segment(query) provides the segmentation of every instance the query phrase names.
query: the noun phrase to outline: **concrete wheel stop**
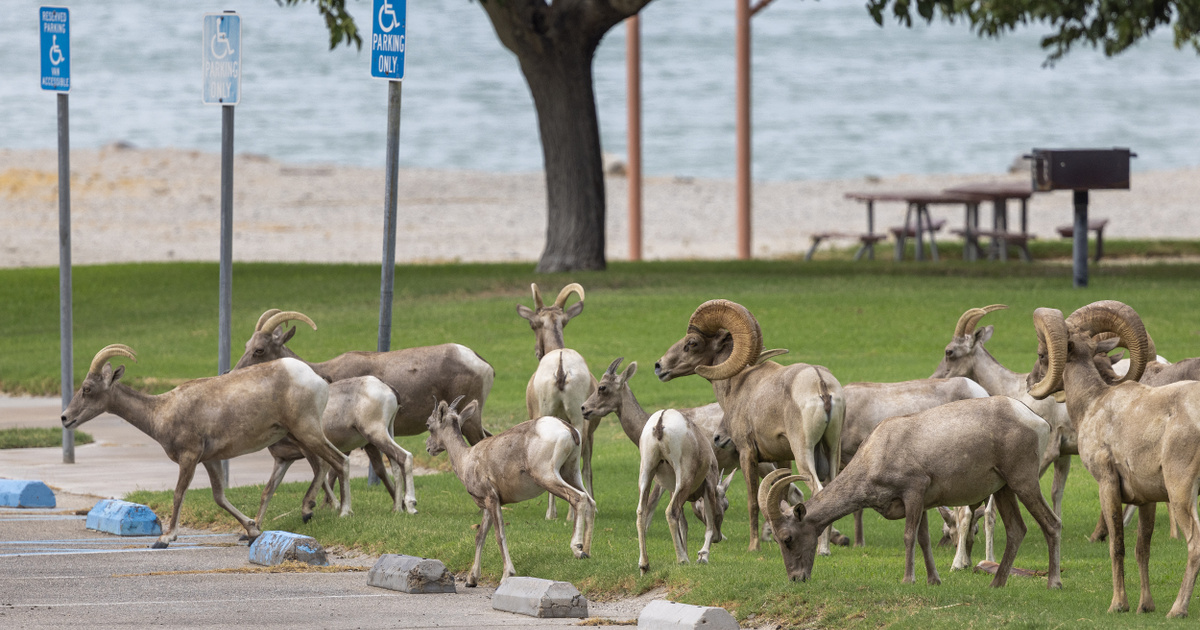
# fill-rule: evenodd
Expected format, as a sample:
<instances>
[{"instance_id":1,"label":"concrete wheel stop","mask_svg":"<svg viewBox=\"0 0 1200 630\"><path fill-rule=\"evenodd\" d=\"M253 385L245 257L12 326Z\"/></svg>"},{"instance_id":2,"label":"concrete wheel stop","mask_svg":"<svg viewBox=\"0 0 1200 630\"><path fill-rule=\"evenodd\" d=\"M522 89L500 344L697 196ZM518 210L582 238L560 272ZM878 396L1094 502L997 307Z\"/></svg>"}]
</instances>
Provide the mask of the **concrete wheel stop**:
<instances>
[{"instance_id":1,"label":"concrete wheel stop","mask_svg":"<svg viewBox=\"0 0 1200 630\"><path fill-rule=\"evenodd\" d=\"M316 566L329 566L325 551L319 542L314 538L288 532L271 530L263 532L249 547L249 562L265 566L275 566L291 560Z\"/></svg>"},{"instance_id":2,"label":"concrete wheel stop","mask_svg":"<svg viewBox=\"0 0 1200 630\"><path fill-rule=\"evenodd\" d=\"M440 593L456 593L454 577L439 560L406 555L387 554L382 556L368 572L368 585L413 594Z\"/></svg>"},{"instance_id":3,"label":"concrete wheel stop","mask_svg":"<svg viewBox=\"0 0 1200 630\"><path fill-rule=\"evenodd\" d=\"M739 626L732 614L722 608L690 605L663 600L654 600L644 608L638 618L637 628L651 630L697 630L702 628L706 630L738 630Z\"/></svg>"},{"instance_id":4,"label":"concrete wheel stop","mask_svg":"<svg viewBox=\"0 0 1200 630\"><path fill-rule=\"evenodd\" d=\"M88 512L85 525L87 529L103 532L120 536L156 536L162 534L160 521L153 511L144 505L118 500L105 499L100 501Z\"/></svg>"},{"instance_id":5,"label":"concrete wheel stop","mask_svg":"<svg viewBox=\"0 0 1200 630\"><path fill-rule=\"evenodd\" d=\"M492 596L493 609L542 618L587 618L587 600L571 583L528 577L514 577L503 580Z\"/></svg>"},{"instance_id":6,"label":"concrete wheel stop","mask_svg":"<svg viewBox=\"0 0 1200 630\"><path fill-rule=\"evenodd\" d=\"M56 500L53 492L43 481L29 480L16 480L0 479L0 506L5 507L30 508L51 508L56 507Z\"/></svg>"}]
</instances>

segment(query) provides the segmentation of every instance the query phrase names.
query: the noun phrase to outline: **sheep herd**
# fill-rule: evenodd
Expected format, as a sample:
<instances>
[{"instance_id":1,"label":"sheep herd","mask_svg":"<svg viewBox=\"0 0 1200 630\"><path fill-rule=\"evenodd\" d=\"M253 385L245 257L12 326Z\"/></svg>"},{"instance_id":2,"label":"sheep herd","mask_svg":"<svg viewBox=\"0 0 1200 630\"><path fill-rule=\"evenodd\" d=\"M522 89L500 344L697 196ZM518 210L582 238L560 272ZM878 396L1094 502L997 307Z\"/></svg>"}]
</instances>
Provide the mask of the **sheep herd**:
<instances>
[{"instance_id":1,"label":"sheep herd","mask_svg":"<svg viewBox=\"0 0 1200 630\"><path fill-rule=\"evenodd\" d=\"M668 496L666 516L678 563L688 562L686 501L706 527L697 562L708 562L711 544L720 541L727 486L741 469L747 490L751 551L764 539L777 541L789 579L809 580L815 557L849 541L830 526L841 517L855 513L854 545L863 545L862 510L870 507L889 519L905 519L905 582L915 582L914 555L919 545L930 585L940 582L931 552L927 510L938 507L958 548L953 568L968 568L975 521L982 512L989 560L993 509L1005 523L1006 543L992 585L1004 586L1025 530L1019 504L1033 517L1048 542L1048 587L1059 588L1062 493L1073 454L1099 482L1100 518L1092 540L1108 537L1113 573L1112 612L1130 609L1124 587L1124 506L1138 507L1139 612L1155 610L1148 586L1149 550L1157 503L1167 502L1172 524L1187 539L1188 566L1169 617L1185 616L1200 566L1200 519L1196 511L1200 466L1200 359L1163 362L1135 310L1117 301L1097 301L1069 315L1044 307L1033 312L1039 359L1028 374L1002 366L984 347L994 329L978 323L1002 304L967 310L959 320L939 366L931 378L897 383L840 383L825 366L770 361L787 350L764 350L762 329L747 307L725 300L711 300L696 308L683 335L652 367L661 382L696 374L710 381L717 401L704 407L648 412L639 405L629 383L639 366L617 357L597 380L580 353L566 346L562 329L583 310L584 289L571 283L548 305L533 284L534 308L516 307L533 329L538 365L525 390L529 420L494 436L483 429L482 410L496 375L490 365L466 346L447 344L388 352L350 352L320 364L302 360L286 346L298 322L317 327L303 312L271 310L262 315L233 372L188 382L159 396L146 395L119 382L126 368L108 363L117 356L137 360L132 348L115 343L99 351L61 419L71 429L105 412L120 416L158 441L179 468L172 515L155 548L175 541L181 501L199 463L207 468L215 502L235 517L253 542L273 492L291 463L304 457L315 472L302 504L302 519L310 519L320 486L343 517L351 514L347 453L362 446L393 498L393 510L416 513L412 455L397 445L393 436L427 433L429 454L446 453L459 480L483 512L468 587L478 582L483 544L494 526L506 577L516 574L506 543L501 506L549 494L547 518L555 518L555 496L565 501L575 525L570 548L577 559L590 555L596 509L591 482L592 437L601 418L613 413L640 453L638 508L639 570L649 571L645 531L663 492ZM276 463L253 520L227 501L219 461L268 447ZM1055 469L1050 503L1042 496L1038 479L1050 466ZM794 482L804 482L814 494L806 501ZM1128 360L1109 356L1116 347L1128 349ZM760 535L759 510L767 520Z\"/></svg>"}]
</instances>

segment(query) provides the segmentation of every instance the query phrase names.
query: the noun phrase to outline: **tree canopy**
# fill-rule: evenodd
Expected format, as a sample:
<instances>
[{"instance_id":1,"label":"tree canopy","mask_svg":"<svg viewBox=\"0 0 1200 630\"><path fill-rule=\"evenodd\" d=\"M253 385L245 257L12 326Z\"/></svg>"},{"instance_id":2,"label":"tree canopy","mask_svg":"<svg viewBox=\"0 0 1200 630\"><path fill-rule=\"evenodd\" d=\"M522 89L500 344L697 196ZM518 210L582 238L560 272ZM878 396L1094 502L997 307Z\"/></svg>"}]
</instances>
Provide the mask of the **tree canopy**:
<instances>
[{"instance_id":1,"label":"tree canopy","mask_svg":"<svg viewBox=\"0 0 1200 630\"><path fill-rule=\"evenodd\" d=\"M1020 26L1038 23L1050 25L1054 31L1042 38L1041 47L1048 51L1047 63L1051 64L1061 58L1077 44L1088 44L1102 49L1107 57L1119 54L1160 28L1167 28L1173 21L1174 43L1178 49L1190 44L1200 54L1200 3L1195 0L867 0L867 10L880 26L889 12L902 25L911 26L915 14L929 23L939 14L951 23L966 20L979 36L997 37Z\"/></svg>"}]
</instances>

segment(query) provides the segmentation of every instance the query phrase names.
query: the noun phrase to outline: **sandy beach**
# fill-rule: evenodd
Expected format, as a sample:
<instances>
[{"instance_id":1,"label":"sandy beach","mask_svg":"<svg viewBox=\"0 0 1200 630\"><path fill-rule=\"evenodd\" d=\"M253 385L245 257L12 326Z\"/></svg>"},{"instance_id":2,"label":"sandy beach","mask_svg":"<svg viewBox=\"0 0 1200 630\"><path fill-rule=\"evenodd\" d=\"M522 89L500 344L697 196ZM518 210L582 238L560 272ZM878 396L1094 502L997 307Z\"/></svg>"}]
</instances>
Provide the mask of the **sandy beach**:
<instances>
[{"instance_id":1,"label":"sandy beach","mask_svg":"<svg viewBox=\"0 0 1200 630\"><path fill-rule=\"evenodd\" d=\"M220 156L191 150L109 147L71 152L72 264L218 260ZM382 259L383 169L285 163L245 153L235 159L233 256L236 261L288 261L374 263ZM399 176L398 262L484 261L536 261L545 243L545 191L542 173L503 174L462 171L404 169ZM756 182L753 189L753 252L756 257L772 258L802 255L810 245L809 235L821 231L864 231L867 217L862 204L844 198L845 192L880 190L937 190L965 182L1024 181L1028 175L923 175L819 181ZM645 179L643 209L644 258L649 259L726 259L736 257L735 181L650 177ZM58 266L57 153L53 150L0 150L0 267ZM1200 216L1190 210L1200 195L1200 167L1134 174L1130 191L1095 191L1091 196L1090 217L1108 219L1107 238L1200 238ZM627 179L608 176L607 255L610 262L628 259ZM1059 239L1053 227L1071 222L1070 192L1035 195L1029 209L1030 230L1042 239ZM892 202L876 206L876 230L903 223L904 205ZM932 207L933 218L946 218L948 228L962 226L961 206Z\"/></svg>"}]
</instances>

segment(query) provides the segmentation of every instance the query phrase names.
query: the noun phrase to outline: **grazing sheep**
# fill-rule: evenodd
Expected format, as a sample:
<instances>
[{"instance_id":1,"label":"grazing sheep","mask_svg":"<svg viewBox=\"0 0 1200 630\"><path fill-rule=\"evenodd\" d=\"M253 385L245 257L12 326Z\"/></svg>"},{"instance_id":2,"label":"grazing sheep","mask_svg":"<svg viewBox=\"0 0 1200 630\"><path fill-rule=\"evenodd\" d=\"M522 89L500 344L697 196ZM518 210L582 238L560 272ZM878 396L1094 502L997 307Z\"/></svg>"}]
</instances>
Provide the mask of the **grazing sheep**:
<instances>
[{"instance_id":1,"label":"grazing sheep","mask_svg":"<svg viewBox=\"0 0 1200 630\"><path fill-rule=\"evenodd\" d=\"M333 381L362 376L375 376L395 390L399 409L393 424L394 434L401 436L419 435L425 431L425 421L431 411L430 394L444 400L462 396L479 401L482 407L494 382L494 369L474 351L460 344L447 343L438 345L410 348L385 352L347 352L324 362L306 364L319 374ZM262 314L234 370L288 356L302 361L286 344L296 332L295 327L284 329L288 321L301 321L316 329L316 324L303 313L271 309ZM472 445L487 436L479 417L466 417L463 426L464 435Z\"/></svg>"},{"instance_id":2,"label":"grazing sheep","mask_svg":"<svg viewBox=\"0 0 1200 630\"><path fill-rule=\"evenodd\" d=\"M64 428L74 429L105 411L121 417L160 443L169 458L180 466L170 521L153 548L165 548L177 538L178 517L184 496L199 463L208 470L214 501L239 521L251 543L261 534L258 524L241 513L226 499L220 461L264 449L289 434L305 449L321 458L341 478L341 517L351 514L350 492L347 480L348 458L324 437L320 420L328 398L329 384L301 361L286 359L217 376L189 381L159 396L144 394L118 382L124 373L124 365L114 370L107 359L121 355L137 361L135 354L128 346L113 344L102 349L93 359L85 379L61 416ZM308 507L318 485L315 479L303 502L305 514L312 515Z\"/></svg>"},{"instance_id":3,"label":"grazing sheep","mask_svg":"<svg viewBox=\"0 0 1200 630\"><path fill-rule=\"evenodd\" d=\"M546 492L567 501L576 512L571 548L576 558L589 558L595 515L595 503L583 488L578 465L580 438L578 431L560 419L548 416L524 422L502 433L487 438L471 447L464 442L459 419L477 413L477 401L472 401L460 412L456 411L458 399L449 405L444 401L437 403L428 421L427 450L432 457L445 451L456 474L484 515L476 533L475 561L465 583L469 587L476 586L481 572L482 550L489 529L495 525L497 541L504 561L504 579L516 573L507 547L501 506L533 499Z\"/></svg>"},{"instance_id":4,"label":"grazing sheep","mask_svg":"<svg viewBox=\"0 0 1200 630\"><path fill-rule=\"evenodd\" d=\"M1124 577L1125 543L1122 504L1137 505L1139 520L1135 553L1142 585L1138 612L1149 612L1155 609L1149 586L1149 557L1157 503L1168 502L1173 524L1182 530L1187 544L1187 565L1177 597L1167 617L1186 617L1200 565L1200 521L1195 506L1200 477L1200 382L1186 381L1153 388L1137 381L1155 355L1139 316L1130 306L1116 301L1098 301L1078 309L1065 320L1059 310L1040 308L1033 313L1038 337L1038 363L1028 379L1030 396L1040 399L1062 394L1079 435L1080 457L1086 469L1098 480L1101 508L1107 525L1114 591L1109 613L1129 610ZM1094 361L1099 333L1114 332L1130 353L1131 367L1125 377L1110 385Z\"/></svg>"},{"instance_id":5,"label":"grazing sheep","mask_svg":"<svg viewBox=\"0 0 1200 630\"><path fill-rule=\"evenodd\" d=\"M686 336L675 343L655 365L655 373L662 382L696 373L711 381L717 399L725 413L724 422L739 454L740 466L747 482L750 529L750 551L758 550L758 462L763 461L781 463L796 460L814 492L820 492L822 483L818 468L818 450L828 462L828 478L835 478L840 464L840 439L845 411L845 402L840 384L825 367L800 363L784 366L766 360L772 353L764 353L761 329L752 314L744 306L725 300L712 300L701 305L691 316ZM829 537L827 532L821 536L819 553L829 554ZM720 432L714 439L724 443Z\"/></svg>"},{"instance_id":6,"label":"grazing sheep","mask_svg":"<svg viewBox=\"0 0 1200 630\"><path fill-rule=\"evenodd\" d=\"M891 383L872 383L864 382L850 383L843 386L843 392L846 402L846 413L841 438L841 462L843 468L851 461L861 445L875 428L886 418L917 413L954 401L975 398L985 398L990 396L980 385L964 377L922 379ZM865 545L861 509L854 513L855 531L854 546L861 547ZM969 540L960 537L960 554L967 553L965 546Z\"/></svg>"},{"instance_id":7,"label":"grazing sheep","mask_svg":"<svg viewBox=\"0 0 1200 630\"><path fill-rule=\"evenodd\" d=\"M927 510L934 507L975 504L994 494L1007 534L1006 548L991 586L1004 586L1026 529L1017 501L1024 505L1040 526L1046 538L1049 554L1048 587L1061 588L1059 557L1061 523L1041 495L1038 478L1040 456L1052 431L1046 422L1019 401L999 396L957 401L917 414L889 418L880 424L837 478L806 502L790 506L780 500L786 483L804 475L788 476L786 471L776 471L763 481L758 499L773 526L789 579L806 581L810 578L819 535L834 521L860 508L871 507L890 520L905 518L906 561L904 583L914 583L914 543L920 543L929 584L940 584L929 540Z\"/></svg>"},{"instance_id":8,"label":"grazing sheep","mask_svg":"<svg viewBox=\"0 0 1200 630\"><path fill-rule=\"evenodd\" d=\"M702 510L705 527L705 540L697 556L697 563L707 563L714 537L720 542L724 508L718 496L720 477L710 438L679 412L671 409L654 412L644 426L639 443L640 460L637 523L639 546L639 568L642 575L649 571L646 537L652 507L650 503L651 488L656 479L660 487L672 489L666 515L678 563L687 564L687 522L683 514L683 503L690 500Z\"/></svg>"}]
</instances>

